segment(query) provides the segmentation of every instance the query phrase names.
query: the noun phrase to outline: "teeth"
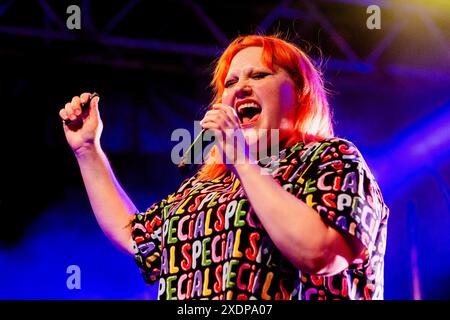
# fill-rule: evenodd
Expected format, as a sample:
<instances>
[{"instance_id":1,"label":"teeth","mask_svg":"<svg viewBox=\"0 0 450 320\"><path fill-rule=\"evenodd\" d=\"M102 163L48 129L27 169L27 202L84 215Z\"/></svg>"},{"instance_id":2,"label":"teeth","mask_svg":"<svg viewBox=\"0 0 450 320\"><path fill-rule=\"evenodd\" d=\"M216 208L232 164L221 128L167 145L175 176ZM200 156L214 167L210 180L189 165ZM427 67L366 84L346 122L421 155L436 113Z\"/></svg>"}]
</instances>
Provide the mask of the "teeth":
<instances>
[{"instance_id":1,"label":"teeth","mask_svg":"<svg viewBox=\"0 0 450 320\"><path fill-rule=\"evenodd\" d=\"M253 103L247 103L240 105L238 108L238 113L240 113L243 109L248 108L252 108L261 109L257 104Z\"/></svg>"}]
</instances>

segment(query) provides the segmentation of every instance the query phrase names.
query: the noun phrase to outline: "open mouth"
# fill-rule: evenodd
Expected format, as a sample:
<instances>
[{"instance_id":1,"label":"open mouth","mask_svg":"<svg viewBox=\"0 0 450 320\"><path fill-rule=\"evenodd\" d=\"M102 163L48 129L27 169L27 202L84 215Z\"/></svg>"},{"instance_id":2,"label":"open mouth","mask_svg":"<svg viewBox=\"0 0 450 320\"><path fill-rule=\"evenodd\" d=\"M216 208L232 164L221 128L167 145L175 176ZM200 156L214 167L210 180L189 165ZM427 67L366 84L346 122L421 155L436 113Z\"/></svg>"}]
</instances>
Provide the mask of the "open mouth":
<instances>
[{"instance_id":1,"label":"open mouth","mask_svg":"<svg viewBox=\"0 0 450 320\"><path fill-rule=\"evenodd\" d=\"M239 105L237 112L238 116L242 125L249 125L254 123L258 120L261 113L262 109L260 106L255 103L251 102L252 103L246 103Z\"/></svg>"}]
</instances>

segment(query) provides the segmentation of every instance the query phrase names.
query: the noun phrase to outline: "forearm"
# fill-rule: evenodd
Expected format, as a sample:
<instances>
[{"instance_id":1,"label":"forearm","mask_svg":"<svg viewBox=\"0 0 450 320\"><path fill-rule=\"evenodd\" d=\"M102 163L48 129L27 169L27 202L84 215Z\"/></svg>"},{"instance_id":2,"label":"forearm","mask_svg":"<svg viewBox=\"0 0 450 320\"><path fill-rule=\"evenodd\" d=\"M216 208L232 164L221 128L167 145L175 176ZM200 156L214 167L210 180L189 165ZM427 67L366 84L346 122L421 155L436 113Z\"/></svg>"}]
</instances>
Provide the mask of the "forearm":
<instances>
[{"instance_id":1,"label":"forearm","mask_svg":"<svg viewBox=\"0 0 450 320\"><path fill-rule=\"evenodd\" d=\"M129 252L132 253L131 238L131 233L129 227L129 219L137 210L135 206L120 185L113 172L106 156L99 146L94 146L76 154L76 156L90 203L96 218L102 230L112 242Z\"/></svg>"},{"instance_id":2,"label":"forearm","mask_svg":"<svg viewBox=\"0 0 450 320\"><path fill-rule=\"evenodd\" d=\"M283 254L295 266L302 271L314 274L328 274L337 272L346 267L347 260L335 254L335 246L341 247L345 251L347 246L342 237L335 237L337 232L324 223L317 212L305 203L288 192L282 187L269 175L262 175L259 166L255 164L245 164L235 166L235 171L241 182L248 198L255 212L274 243ZM346 256L352 254L347 252Z\"/></svg>"}]
</instances>

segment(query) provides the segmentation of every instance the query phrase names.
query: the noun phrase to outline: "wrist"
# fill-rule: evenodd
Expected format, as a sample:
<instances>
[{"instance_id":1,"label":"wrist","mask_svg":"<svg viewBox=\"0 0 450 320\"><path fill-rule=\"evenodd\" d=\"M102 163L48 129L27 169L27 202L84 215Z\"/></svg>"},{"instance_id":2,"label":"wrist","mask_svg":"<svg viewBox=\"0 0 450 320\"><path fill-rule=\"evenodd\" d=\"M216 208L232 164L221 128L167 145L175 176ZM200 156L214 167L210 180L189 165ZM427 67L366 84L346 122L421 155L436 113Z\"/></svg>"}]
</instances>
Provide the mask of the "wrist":
<instances>
[{"instance_id":1,"label":"wrist","mask_svg":"<svg viewBox=\"0 0 450 320\"><path fill-rule=\"evenodd\" d=\"M255 172L259 173L261 168L257 163L257 162L251 159L251 158L247 160L247 161L239 163L235 163L232 168L232 170L237 177L242 178L246 176Z\"/></svg>"},{"instance_id":2,"label":"wrist","mask_svg":"<svg viewBox=\"0 0 450 320\"><path fill-rule=\"evenodd\" d=\"M90 144L87 144L75 150L74 149L74 154L77 160L80 161L91 159L91 158L102 154L102 149L99 143L94 143Z\"/></svg>"}]
</instances>

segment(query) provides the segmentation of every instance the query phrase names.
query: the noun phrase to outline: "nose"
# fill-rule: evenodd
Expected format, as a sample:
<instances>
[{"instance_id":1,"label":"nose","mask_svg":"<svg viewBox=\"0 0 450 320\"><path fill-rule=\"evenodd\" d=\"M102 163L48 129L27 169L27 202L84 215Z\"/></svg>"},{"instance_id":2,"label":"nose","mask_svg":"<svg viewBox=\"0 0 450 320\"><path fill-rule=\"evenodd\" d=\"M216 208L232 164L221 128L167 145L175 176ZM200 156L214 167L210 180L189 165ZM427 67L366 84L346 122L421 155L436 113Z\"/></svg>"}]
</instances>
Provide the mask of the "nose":
<instances>
[{"instance_id":1,"label":"nose","mask_svg":"<svg viewBox=\"0 0 450 320\"><path fill-rule=\"evenodd\" d=\"M250 84L246 80L242 80L237 83L235 87L235 94L236 98L241 98L249 96L252 92L252 88Z\"/></svg>"}]
</instances>

